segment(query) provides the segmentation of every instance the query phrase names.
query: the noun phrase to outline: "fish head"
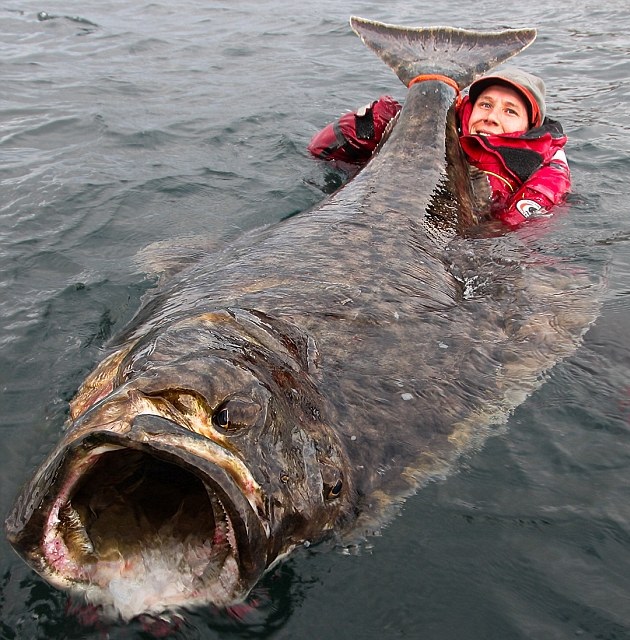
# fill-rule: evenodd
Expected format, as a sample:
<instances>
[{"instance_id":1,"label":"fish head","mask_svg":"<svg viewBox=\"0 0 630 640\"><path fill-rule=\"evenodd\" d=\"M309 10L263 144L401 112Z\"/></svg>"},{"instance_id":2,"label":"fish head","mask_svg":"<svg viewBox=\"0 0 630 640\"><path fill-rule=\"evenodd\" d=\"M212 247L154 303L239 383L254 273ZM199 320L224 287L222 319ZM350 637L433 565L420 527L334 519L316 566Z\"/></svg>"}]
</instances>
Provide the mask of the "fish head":
<instances>
[{"instance_id":1,"label":"fish head","mask_svg":"<svg viewBox=\"0 0 630 640\"><path fill-rule=\"evenodd\" d=\"M86 380L70 405L70 420L61 440L20 495L6 525L9 540L32 567L53 585L85 595L89 601L127 619L139 614L205 603L227 606L243 599L265 571L276 561L301 544L318 541L350 516L350 480L343 448L324 417L326 412L316 388L316 350L310 338L285 324L251 312L228 310L187 317L153 329L108 356Z\"/></svg>"}]
</instances>

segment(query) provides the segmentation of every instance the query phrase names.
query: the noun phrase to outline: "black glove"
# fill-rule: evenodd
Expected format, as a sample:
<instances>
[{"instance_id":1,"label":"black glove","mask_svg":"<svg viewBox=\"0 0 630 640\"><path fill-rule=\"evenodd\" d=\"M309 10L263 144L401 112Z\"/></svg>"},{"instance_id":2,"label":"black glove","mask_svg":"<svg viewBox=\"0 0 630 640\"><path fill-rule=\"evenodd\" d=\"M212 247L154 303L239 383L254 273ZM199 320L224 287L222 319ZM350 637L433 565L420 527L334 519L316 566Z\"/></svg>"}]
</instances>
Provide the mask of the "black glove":
<instances>
[{"instance_id":1,"label":"black glove","mask_svg":"<svg viewBox=\"0 0 630 640\"><path fill-rule=\"evenodd\" d=\"M363 140L370 140L375 136L374 123L374 117L372 109L374 102L357 110L355 117L355 129L357 138Z\"/></svg>"}]
</instances>

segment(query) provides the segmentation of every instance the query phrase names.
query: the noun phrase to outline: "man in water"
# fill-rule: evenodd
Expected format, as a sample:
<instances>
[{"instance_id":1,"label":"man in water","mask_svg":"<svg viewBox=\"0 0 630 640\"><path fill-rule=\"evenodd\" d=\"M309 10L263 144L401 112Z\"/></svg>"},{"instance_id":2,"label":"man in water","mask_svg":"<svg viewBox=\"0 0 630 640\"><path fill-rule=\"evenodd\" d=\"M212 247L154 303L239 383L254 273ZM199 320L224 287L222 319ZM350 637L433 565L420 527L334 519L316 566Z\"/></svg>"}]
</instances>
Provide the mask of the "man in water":
<instances>
[{"instance_id":1,"label":"man in water","mask_svg":"<svg viewBox=\"0 0 630 640\"><path fill-rule=\"evenodd\" d=\"M564 148L567 139L559 122L546 117L545 88L543 79L514 67L483 76L469 87L468 95L457 102L457 118L461 145L469 163L486 173L491 186L493 215L513 228L528 219L547 215L552 208L563 201L570 189L571 179ZM345 114L337 121L328 125L314 136L307 149L317 157L360 168L368 161L383 135L386 125L400 112L401 105L388 95L355 112Z\"/></svg>"}]
</instances>

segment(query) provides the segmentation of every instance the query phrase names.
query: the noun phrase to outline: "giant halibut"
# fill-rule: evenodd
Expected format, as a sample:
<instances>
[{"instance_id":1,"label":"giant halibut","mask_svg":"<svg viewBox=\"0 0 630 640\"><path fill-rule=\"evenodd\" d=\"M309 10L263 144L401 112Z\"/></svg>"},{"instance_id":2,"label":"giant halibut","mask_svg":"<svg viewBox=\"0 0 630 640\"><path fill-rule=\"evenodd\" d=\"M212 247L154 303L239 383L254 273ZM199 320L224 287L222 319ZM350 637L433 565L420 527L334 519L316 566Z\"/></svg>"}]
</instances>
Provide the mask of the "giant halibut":
<instances>
[{"instance_id":1,"label":"giant halibut","mask_svg":"<svg viewBox=\"0 0 630 640\"><path fill-rule=\"evenodd\" d=\"M414 83L388 139L363 171L319 206L265 229L254 231L182 265L154 291L71 402L69 423L57 446L19 496L5 526L10 541L30 565L53 585L82 594L127 618L145 612L209 602L225 606L241 600L269 567L297 546L335 534L342 542L359 539L383 523L397 503L431 478L445 474L462 454L477 446L541 382L544 372L573 351L598 309L590 278L531 249L519 234L484 233L477 220L484 184L472 178L458 145L453 106L457 93L450 83L437 79ZM533 29L480 32L446 28L411 29L351 18L352 29L392 67L405 85L421 74L442 74L464 87L482 73L519 52L536 38Z\"/></svg>"}]
</instances>

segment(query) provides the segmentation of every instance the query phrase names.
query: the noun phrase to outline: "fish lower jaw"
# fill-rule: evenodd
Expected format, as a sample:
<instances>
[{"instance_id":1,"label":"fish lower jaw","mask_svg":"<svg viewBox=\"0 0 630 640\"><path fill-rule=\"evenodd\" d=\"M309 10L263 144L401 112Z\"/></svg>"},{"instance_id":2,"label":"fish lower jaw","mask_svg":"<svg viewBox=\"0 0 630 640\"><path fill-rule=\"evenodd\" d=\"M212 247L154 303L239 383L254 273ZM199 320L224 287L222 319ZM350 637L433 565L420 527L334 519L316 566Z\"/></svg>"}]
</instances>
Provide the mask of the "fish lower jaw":
<instances>
[{"instance_id":1,"label":"fish lower jaw","mask_svg":"<svg viewBox=\"0 0 630 640\"><path fill-rule=\"evenodd\" d=\"M83 595L90 603L101 606L105 616L129 619L144 613L158 613L169 609L209 602L219 606L229 605L246 595L249 580L242 580L239 542L230 505L200 478L171 462L158 459L144 452L113 446L102 447L81 463L60 489L47 518L41 541L42 575L55 586Z\"/></svg>"}]
</instances>

